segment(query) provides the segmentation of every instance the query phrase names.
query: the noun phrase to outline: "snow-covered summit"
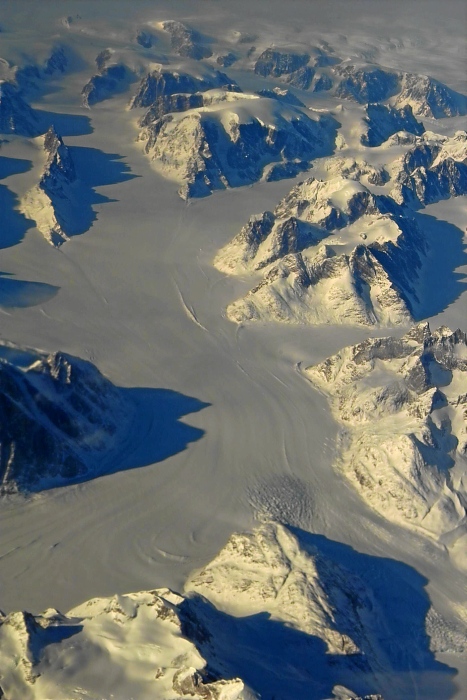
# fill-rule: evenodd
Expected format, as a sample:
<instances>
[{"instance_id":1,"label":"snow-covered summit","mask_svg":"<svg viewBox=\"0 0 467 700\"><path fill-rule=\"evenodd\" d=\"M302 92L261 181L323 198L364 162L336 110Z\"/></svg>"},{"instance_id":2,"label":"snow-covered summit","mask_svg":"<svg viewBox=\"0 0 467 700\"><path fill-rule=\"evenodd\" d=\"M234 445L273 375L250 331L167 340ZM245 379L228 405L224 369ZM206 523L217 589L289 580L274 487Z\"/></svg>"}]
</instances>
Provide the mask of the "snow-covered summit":
<instances>
[{"instance_id":1,"label":"snow-covered summit","mask_svg":"<svg viewBox=\"0 0 467 700\"><path fill-rule=\"evenodd\" d=\"M340 466L367 502L384 517L409 526L415 526L439 538L455 532L450 544L466 540L466 494L462 476L467 466L467 414L466 410L467 336L459 330L453 332L444 327L432 331L427 323L421 323L400 339L392 337L369 339L357 345L346 348L318 365L305 369L305 376L328 396L335 416L345 430Z\"/></svg>"},{"instance_id":2,"label":"snow-covered summit","mask_svg":"<svg viewBox=\"0 0 467 700\"><path fill-rule=\"evenodd\" d=\"M119 697L136 697L140 700L187 698L194 700L253 700L254 696L239 678L226 679L206 666L206 662L198 650L198 636L205 628L192 612L188 622L183 609L184 598L166 588L90 600L64 615L52 608L36 616L26 612L14 612L0 619L0 663L2 668L1 689L5 697L26 700L54 699L112 697L117 689Z\"/></svg>"},{"instance_id":3,"label":"snow-covered summit","mask_svg":"<svg viewBox=\"0 0 467 700\"><path fill-rule=\"evenodd\" d=\"M160 99L152 122L143 128L139 138L146 141L146 151L156 167L166 176L180 183L179 193L184 198L206 196L214 190L249 184L262 178L266 166L274 163L285 164L299 162L301 170L307 166L303 163L332 151L336 126L333 119L303 111L293 105L283 104L275 99L224 90L217 90L199 97L195 95L180 97L176 103L172 100L175 110L158 118ZM282 177L290 175L284 170Z\"/></svg>"},{"instance_id":4,"label":"snow-covered summit","mask_svg":"<svg viewBox=\"0 0 467 700\"><path fill-rule=\"evenodd\" d=\"M294 187L274 210L251 218L235 238L220 251L213 262L216 267L229 274L242 274L246 271L264 270L264 277L244 298L234 302L226 309L228 318L238 323L246 321L269 320L297 323L327 323L332 322L363 325L385 324L394 325L411 322L412 301L417 299L416 278L426 246L415 222L401 216L396 207L389 207L386 199L376 196L361 182L338 175L326 181L310 178ZM355 162L354 174L376 175L376 171ZM353 168L344 160L335 166Z\"/></svg>"}]
</instances>

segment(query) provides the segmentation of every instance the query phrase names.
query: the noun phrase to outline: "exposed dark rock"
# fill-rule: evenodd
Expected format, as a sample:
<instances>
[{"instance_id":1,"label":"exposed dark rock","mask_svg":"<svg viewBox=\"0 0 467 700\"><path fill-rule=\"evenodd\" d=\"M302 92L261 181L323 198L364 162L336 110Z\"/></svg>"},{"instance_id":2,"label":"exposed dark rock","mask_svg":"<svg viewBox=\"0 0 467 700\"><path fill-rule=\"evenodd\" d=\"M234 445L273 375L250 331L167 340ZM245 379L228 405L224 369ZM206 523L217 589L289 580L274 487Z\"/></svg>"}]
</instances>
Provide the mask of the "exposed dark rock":
<instances>
[{"instance_id":1,"label":"exposed dark rock","mask_svg":"<svg viewBox=\"0 0 467 700\"><path fill-rule=\"evenodd\" d=\"M425 129L422 123L416 120L413 114L412 109L408 104L400 109L378 104L369 104L366 110L367 116L365 120L368 125L368 129L367 134L363 135L361 140L363 145L371 147L379 146L391 136L399 131L406 131L418 136L424 133Z\"/></svg>"},{"instance_id":2,"label":"exposed dark rock","mask_svg":"<svg viewBox=\"0 0 467 700\"><path fill-rule=\"evenodd\" d=\"M4 82L0 82L0 133L7 134L17 134L23 136L37 136L40 131L35 113L20 95L16 87L12 83Z\"/></svg>"},{"instance_id":3,"label":"exposed dark rock","mask_svg":"<svg viewBox=\"0 0 467 700\"><path fill-rule=\"evenodd\" d=\"M200 34L194 30L177 21L170 20L163 23L163 27L171 36L171 41L172 49L182 56L197 60L201 60L212 56L212 51L207 47L202 45L202 38Z\"/></svg>"},{"instance_id":4,"label":"exposed dark rock","mask_svg":"<svg viewBox=\"0 0 467 700\"><path fill-rule=\"evenodd\" d=\"M334 68L334 72L340 77L340 81L336 91L336 95L341 98L351 99L362 104L377 102L384 100L398 92L400 83L400 79L398 74L390 72L376 66L369 66L365 68L361 68L351 65L342 66L340 65Z\"/></svg>"},{"instance_id":5,"label":"exposed dark rock","mask_svg":"<svg viewBox=\"0 0 467 700\"><path fill-rule=\"evenodd\" d=\"M264 77L270 76L275 77L279 77L285 74L293 73L304 66L309 62L310 58L309 54L299 54L276 50L269 48L264 51L259 57L255 65L255 73Z\"/></svg>"},{"instance_id":6,"label":"exposed dark rock","mask_svg":"<svg viewBox=\"0 0 467 700\"><path fill-rule=\"evenodd\" d=\"M125 415L133 410L124 401L118 390L89 363L62 353L47 355L31 352L31 362L26 368L17 366L12 362L4 360L0 363L0 493L34 489L46 484L57 484L86 474L89 468L88 458L108 446L109 440L124 423Z\"/></svg>"},{"instance_id":7,"label":"exposed dark rock","mask_svg":"<svg viewBox=\"0 0 467 700\"><path fill-rule=\"evenodd\" d=\"M99 102L108 98L125 84L128 78L128 72L126 67L121 64L107 66L98 74L92 77L84 87L81 93L83 97L82 101L84 106L89 107Z\"/></svg>"},{"instance_id":8,"label":"exposed dark rock","mask_svg":"<svg viewBox=\"0 0 467 700\"><path fill-rule=\"evenodd\" d=\"M168 96L180 93L185 93L190 94L224 86L235 86L235 82L230 79L227 75L219 71L215 71L212 76L208 76L205 78L196 78L188 74L175 72L168 70L158 70L146 75L141 81L138 90L131 103L131 108L142 107L149 107L157 100L163 96Z\"/></svg>"}]
</instances>

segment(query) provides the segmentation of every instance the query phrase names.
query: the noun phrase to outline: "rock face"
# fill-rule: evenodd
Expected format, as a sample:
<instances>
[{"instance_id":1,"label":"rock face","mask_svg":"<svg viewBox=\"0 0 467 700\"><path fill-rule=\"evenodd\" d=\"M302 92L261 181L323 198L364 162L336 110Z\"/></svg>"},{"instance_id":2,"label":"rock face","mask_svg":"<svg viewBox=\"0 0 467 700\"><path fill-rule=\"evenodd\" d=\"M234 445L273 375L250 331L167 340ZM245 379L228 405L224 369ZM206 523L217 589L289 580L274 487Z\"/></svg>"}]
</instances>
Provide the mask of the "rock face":
<instances>
[{"instance_id":1,"label":"rock face","mask_svg":"<svg viewBox=\"0 0 467 700\"><path fill-rule=\"evenodd\" d=\"M112 96L117 91L119 91L122 86L128 82L128 70L123 64L115 64L117 65L104 66L99 73L91 77L82 90L82 103L84 107L89 107ZM101 59L99 62L102 66L102 57L100 53Z\"/></svg>"},{"instance_id":2,"label":"rock face","mask_svg":"<svg viewBox=\"0 0 467 700\"><path fill-rule=\"evenodd\" d=\"M288 53L268 48L259 57L255 64L255 73L263 77L269 77L267 76L278 77L294 73L307 65L310 59L310 55L306 54Z\"/></svg>"},{"instance_id":3,"label":"rock face","mask_svg":"<svg viewBox=\"0 0 467 700\"><path fill-rule=\"evenodd\" d=\"M128 697L137 697L141 700L184 698L201 700L254 700L254 695L246 691L244 683L238 677L227 681L221 676L213 677L212 669L207 670L205 661L198 651L196 629L203 629L203 623L197 620L194 611L190 611L190 623L195 639L185 634L185 599L165 588L107 598L93 599L63 615L52 608L37 616L26 613L13 613L0 620L0 659L2 670L2 687L5 697L32 700L52 696L57 700L67 700L72 692L80 697L112 696L118 679L118 692ZM65 673L63 658L67 659Z\"/></svg>"},{"instance_id":4,"label":"rock face","mask_svg":"<svg viewBox=\"0 0 467 700\"><path fill-rule=\"evenodd\" d=\"M401 91L395 102L395 107L411 106L414 115L421 117L441 118L467 114L467 98L434 79L428 76L410 74L406 73L402 76Z\"/></svg>"},{"instance_id":5,"label":"rock face","mask_svg":"<svg viewBox=\"0 0 467 700\"><path fill-rule=\"evenodd\" d=\"M141 81L137 91L131 102L130 107L135 108L143 107L148 108L155 104L159 99L168 97L177 94L190 94L204 91L220 87L235 85L235 83L224 73L217 71L208 72L202 77L195 76L181 72L168 70L158 69L146 75Z\"/></svg>"},{"instance_id":6,"label":"rock face","mask_svg":"<svg viewBox=\"0 0 467 700\"><path fill-rule=\"evenodd\" d=\"M280 106L277 100L223 90L214 90L198 95L172 96L170 100L159 98L143 120L143 129L139 138L146 141L145 150L159 170L169 177L180 182L179 194L183 199L206 196L214 190L249 184L260 179L266 166L274 162L292 165L291 171L276 172L274 178L294 175L313 158L330 152L335 138L335 121L324 117L314 118L292 106ZM184 113L173 111L161 118L157 116L172 106ZM185 109L188 105L200 103L202 98L203 108ZM261 113L261 119L256 116L257 110Z\"/></svg>"},{"instance_id":7,"label":"rock face","mask_svg":"<svg viewBox=\"0 0 467 700\"><path fill-rule=\"evenodd\" d=\"M0 133L7 134L17 134L23 136L36 136L39 132L37 120L35 113L20 95L15 86L11 83L4 81L0 83Z\"/></svg>"},{"instance_id":8,"label":"rock face","mask_svg":"<svg viewBox=\"0 0 467 700\"><path fill-rule=\"evenodd\" d=\"M201 60L212 56L212 51L207 47L202 44L202 38L200 34L191 28L178 21L169 20L162 23L163 29L170 34L172 49L180 56L197 60Z\"/></svg>"},{"instance_id":9,"label":"rock face","mask_svg":"<svg viewBox=\"0 0 467 700\"><path fill-rule=\"evenodd\" d=\"M461 537L467 538L465 523L466 490L462 480L467 464L467 339L465 333L442 328L432 332L426 322L415 327L401 339L391 337L372 339L345 349L321 363L305 370L306 377L329 397L334 415L346 433L339 465L368 504L386 518L405 525L418 528L439 538L458 529L452 542Z\"/></svg>"},{"instance_id":10,"label":"rock face","mask_svg":"<svg viewBox=\"0 0 467 700\"><path fill-rule=\"evenodd\" d=\"M361 104L372 103L387 99L398 92L400 83L398 74L386 70L378 66L373 65L360 67L353 65L341 65L335 66L333 70L340 80L336 90L336 96L341 98L350 99Z\"/></svg>"},{"instance_id":11,"label":"rock face","mask_svg":"<svg viewBox=\"0 0 467 700\"><path fill-rule=\"evenodd\" d=\"M77 179L73 162L68 149L59 136L51 126L44 137L44 149L46 160L41 178L38 185L28 192L22 202L21 207L24 214L35 221L37 227L51 245L58 246L68 239L68 230L72 228L73 210L79 210L80 206L74 191Z\"/></svg>"},{"instance_id":12,"label":"rock face","mask_svg":"<svg viewBox=\"0 0 467 700\"><path fill-rule=\"evenodd\" d=\"M367 133L363 135L361 140L363 145L371 147L378 146L387 140L392 135L400 131L405 131L420 136L425 130L424 126L416 120L413 114L411 106L408 104L400 109L378 104L369 104L366 110L367 115L365 119L368 126Z\"/></svg>"},{"instance_id":13,"label":"rock face","mask_svg":"<svg viewBox=\"0 0 467 700\"><path fill-rule=\"evenodd\" d=\"M65 483L69 480L84 476L95 466L95 462L112 446L117 433L126 433L135 408L121 394L92 364L62 353L47 354L23 350L2 342L0 349L0 445L0 493L37 489Z\"/></svg>"},{"instance_id":14,"label":"rock face","mask_svg":"<svg viewBox=\"0 0 467 700\"><path fill-rule=\"evenodd\" d=\"M390 193L392 198L398 203L418 207L455 196L467 194L467 133L459 130L454 136L450 138L428 132L411 146L402 157L393 163L390 169L393 182L393 186Z\"/></svg>"},{"instance_id":15,"label":"rock face","mask_svg":"<svg viewBox=\"0 0 467 700\"><path fill-rule=\"evenodd\" d=\"M343 655L359 654L363 645L364 625L357 612L371 606L370 595L361 581L332 562L321 557L318 549L304 550L289 529L276 523L266 523L251 533L234 535L215 559L189 579L184 587L187 592L204 596L220 610L236 616L256 615L260 613L269 613L272 618L308 635L317 636L325 642L328 654ZM341 629L339 623L346 619L346 632Z\"/></svg>"},{"instance_id":16,"label":"rock face","mask_svg":"<svg viewBox=\"0 0 467 700\"><path fill-rule=\"evenodd\" d=\"M327 182L311 178L293 188L272 213L268 212L252 218L235 238L219 252L214 261L215 267L229 274L243 274L247 271L265 270L263 279L243 298L227 307L227 317L235 322L272 320L293 323L342 323L363 325L410 323L412 303L417 300L416 281L425 249L423 238L414 222L401 216L395 208L391 213L385 199L376 197L360 182L336 176Z\"/></svg>"}]
</instances>

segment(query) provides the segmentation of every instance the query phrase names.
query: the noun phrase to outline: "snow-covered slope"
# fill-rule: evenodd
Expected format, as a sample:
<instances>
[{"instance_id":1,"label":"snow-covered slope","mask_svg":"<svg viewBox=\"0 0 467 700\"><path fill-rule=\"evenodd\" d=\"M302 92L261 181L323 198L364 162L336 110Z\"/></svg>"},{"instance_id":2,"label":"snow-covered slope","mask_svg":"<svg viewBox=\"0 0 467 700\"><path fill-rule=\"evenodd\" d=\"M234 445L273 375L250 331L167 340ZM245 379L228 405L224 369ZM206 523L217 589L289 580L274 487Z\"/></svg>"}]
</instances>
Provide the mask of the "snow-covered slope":
<instances>
[{"instance_id":1,"label":"snow-covered slope","mask_svg":"<svg viewBox=\"0 0 467 700\"><path fill-rule=\"evenodd\" d=\"M467 132L458 130L452 137L448 137L428 132L416 139L403 156L391 164L388 168L392 178L391 196L398 204L407 204L417 207L455 196L467 194Z\"/></svg>"},{"instance_id":2,"label":"snow-covered slope","mask_svg":"<svg viewBox=\"0 0 467 700\"><path fill-rule=\"evenodd\" d=\"M311 178L293 188L274 211L251 218L236 237L219 252L214 261L215 267L229 274L240 274L265 268L263 279L243 298L227 306L227 317L238 323L253 320L270 320L307 323L341 323L363 325L396 325L410 322L412 303L417 300L416 279L426 247L422 235L414 221L401 216L391 204L394 214L389 212L387 199L376 197L359 181L336 176L327 181ZM356 176L383 177L382 173L363 164L340 159L332 165Z\"/></svg>"},{"instance_id":3,"label":"snow-covered slope","mask_svg":"<svg viewBox=\"0 0 467 700\"><path fill-rule=\"evenodd\" d=\"M138 139L146 141L145 150L158 170L166 176L180 183L179 193L183 199L206 196L214 190L249 184L260 179L267 165L275 162L292 166L292 172L276 170L272 180L295 175L294 164L303 170L311 159L332 153L337 123L331 118L313 114L280 100L228 90L216 89L201 93L199 82L189 83L198 89L194 94L175 93L170 89L170 99L161 96L156 88L149 85L149 79L133 101L133 105L148 105L147 93L158 95L141 123L143 128ZM159 84L163 78L157 76L156 80ZM185 93L187 85L181 88ZM177 81L183 83L177 75Z\"/></svg>"},{"instance_id":4,"label":"snow-covered slope","mask_svg":"<svg viewBox=\"0 0 467 700\"><path fill-rule=\"evenodd\" d=\"M170 700L187 697L196 700L253 700L254 695L245 689L244 683L238 678L224 679L209 668L197 648L200 636L211 634L190 610L190 615L185 614L186 600L168 589L157 589L130 594L90 600L64 615L53 609L48 609L41 615L34 616L26 612L16 612L0 618L0 656L2 697L20 700L41 700L46 697L60 700L110 697Z\"/></svg>"},{"instance_id":5,"label":"snow-covered slope","mask_svg":"<svg viewBox=\"0 0 467 700\"><path fill-rule=\"evenodd\" d=\"M135 413L133 402L126 397L90 363L60 352L48 355L34 350L24 350L3 341L0 347L0 382L1 416L0 439L1 446L0 469L0 494L21 491L33 491L93 475L99 472L99 465L117 443L123 444Z\"/></svg>"},{"instance_id":6,"label":"snow-covered slope","mask_svg":"<svg viewBox=\"0 0 467 700\"><path fill-rule=\"evenodd\" d=\"M420 528L450 544L467 540L466 493L464 477L467 466L467 414L466 410L467 364L467 338L461 331L452 332L444 327L432 332L426 322L415 327L401 339L391 337L369 340L345 349L316 366L309 367L303 372L311 382L329 396L335 417L343 425L342 454L339 461L341 467L367 502L384 517L411 526ZM459 553L459 564L466 566L467 560Z\"/></svg>"}]
</instances>

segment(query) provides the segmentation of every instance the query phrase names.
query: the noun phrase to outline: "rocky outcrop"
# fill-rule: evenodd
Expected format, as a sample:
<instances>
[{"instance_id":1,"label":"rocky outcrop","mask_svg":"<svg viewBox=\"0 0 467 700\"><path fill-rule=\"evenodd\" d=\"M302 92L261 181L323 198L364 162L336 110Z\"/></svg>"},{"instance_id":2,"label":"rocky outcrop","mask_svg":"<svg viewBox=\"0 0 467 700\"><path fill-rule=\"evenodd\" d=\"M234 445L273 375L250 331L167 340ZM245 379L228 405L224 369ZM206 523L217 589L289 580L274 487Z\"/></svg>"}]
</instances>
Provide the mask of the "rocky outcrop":
<instances>
[{"instance_id":1,"label":"rocky outcrop","mask_svg":"<svg viewBox=\"0 0 467 700\"><path fill-rule=\"evenodd\" d=\"M89 107L112 96L116 92L120 91L128 83L129 75L128 69L123 64L117 64L108 66L104 66L99 73L91 77L82 90L82 105L89 108ZM98 62L102 65L102 59Z\"/></svg>"},{"instance_id":2,"label":"rocky outcrop","mask_svg":"<svg viewBox=\"0 0 467 700\"><path fill-rule=\"evenodd\" d=\"M280 77L284 75L289 75L306 66L310 60L310 55L276 50L268 48L260 55L255 64L254 70L256 74L265 77Z\"/></svg>"},{"instance_id":3,"label":"rocky outcrop","mask_svg":"<svg viewBox=\"0 0 467 700\"><path fill-rule=\"evenodd\" d=\"M341 424L345 433L339 465L368 504L386 518L440 537L458 528L455 540L467 536L464 526L466 494L461 476L467 464L467 400L465 390L467 375L467 337L460 330L453 332L444 327L432 332L428 323L417 325L401 339L391 337L372 339L345 349L321 363L305 370L305 376L329 397L334 415Z\"/></svg>"},{"instance_id":4,"label":"rocky outcrop","mask_svg":"<svg viewBox=\"0 0 467 700\"><path fill-rule=\"evenodd\" d=\"M361 104L373 103L385 100L399 92L400 87L400 79L398 74L384 69L376 65L360 66L343 64L335 66L333 70L339 81L335 93L337 97L353 100Z\"/></svg>"},{"instance_id":5,"label":"rocky outcrop","mask_svg":"<svg viewBox=\"0 0 467 700\"><path fill-rule=\"evenodd\" d=\"M428 132L411 146L402 157L394 162L390 167L393 183L390 195L397 203L418 207L455 196L467 194L467 132L460 131L450 138Z\"/></svg>"},{"instance_id":6,"label":"rocky outcrop","mask_svg":"<svg viewBox=\"0 0 467 700\"><path fill-rule=\"evenodd\" d=\"M25 215L35 221L37 227L51 245L57 246L68 240L69 229L73 227L73 209L79 209L74 190L77 179L73 162L68 149L59 136L51 126L44 137L44 151L46 159L41 177L38 185L31 189L22 200L21 209Z\"/></svg>"},{"instance_id":7,"label":"rocky outcrop","mask_svg":"<svg viewBox=\"0 0 467 700\"><path fill-rule=\"evenodd\" d=\"M201 36L198 32L178 21L169 20L162 23L163 29L171 35L171 45L173 50L180 56L197 60L201 60L212 56L212 51L207 47L203 45Z\"/></svg>"},{"instance_id":8,"label":"rocky outcrop","mask_svg":"<svg viewBox=\"0 0 467 700\"><path fill-rule=\"evenodd\" d=\"M428 76L405 73L402 78L401 85L401 91L394 103L396 107L410 106L414 115L421 117L441 118L467 114L467 97L453 90L442 83Z\"/></svg>"},{"instance_id":9,"label":"rocky outcrop","mask_svg":"<svg viewBox=\"0 0 467 700\"><path fill-rule=\"evenodd\" d=\"M299 163L300 170L307 166L304 162L320 155L324 155L332 150L335 134L335 122L331 119L323 117L314 118L291 106L279 111L277 107L277 101L226 91L215 91L212 95L204 92L203 105L209 105L209 109L194 109L182 114L171 113L142 129L140 139L146 141L146 152L161 172L180 182L179 194L185 199L206 196L214 190L250 184L260 179L266 166L272 163ZM179 101L182 108L190 101L186 96ZM285 170L275 175L289 176L289 171ZM261 118L255 117L256 109L261 110ZM298 171L292 166L291 176ZM160 100L155 109L160 111ZM266 121L267 112L271 118Z\"/></svg>"},{"instance_id":10,"label":"rocky outcrop","mask_svg":"<svg viewBox=\"0 0 467 700\"><path fill-rule=\"evenodd\" d=\"M272 320L293 323L338 323L364 325L397 325L411 322L413 305L418 302L417 281L426 249L425 241L414 221L402 216L396 205L388 208L388 198L376 197L360 182L337 176L326 182L311 178L293 188L272 212L252 217L235 238L220 251L214 260L214 266L230 275L264 270L264 278L244 297L227 306L227 317L237 323Z\"/></svg>"},{"instance_id":11,"label":"rocky outcrop","mask_svg":"<svg viewBox=\"0 0 467 700\"><path fill-rule=\"evenodd\" d=\"M196 77L187 73L161 69L152 72L147 74L141 81L137 91L130 104L130 108L150 107L159 99L177 94L191 94L206 91L215 88L236 85L225 73L218 71L207 72L204 77Z\"/></svg>"},{"instance_id":12,"label":"rocky outcrop","mask_svg":"<svg viewBox=\"0 0 467 700\"><path fill-rule=\"evenodd\" d=\"M35 490L60 484L87 475L101 457L112 445L117 433L125 432L134 411L133 407L120 393L92 364L62 353L46 354L31 350L25 351L3 342L0 351L2 358L0 365L0 493Z\"/></svg>"},{"instance_id":13,"label":"rocky outcrop","mask_svg":"<svg viewBox=\"0 0 467 700\"><path fill-rule=\"evenodd\" d=\"M4 81L0 81L0 133L5 134L17 134L23 136L37 136L40 131L37 118L35 113L27 103L20 95L16 87L11 83Z\"/></svg>"},{"instance_id":14,"label":"rocky outcrop","mask_svg":"<svg viewBox=\"0 0 467 700\"><path fill-rule=\"evenodd\" d=\"M424 133L425 129L423 125L414 117L411 106L408 104L399 109L379 104L370 104L366 109L366 115L365 120L367 127L366 133L362 136L361 141L363 145L371 147L379 146L394 134L400 131L405 131L413 134L419 136Z\"/></svg>"}]
</instances>

